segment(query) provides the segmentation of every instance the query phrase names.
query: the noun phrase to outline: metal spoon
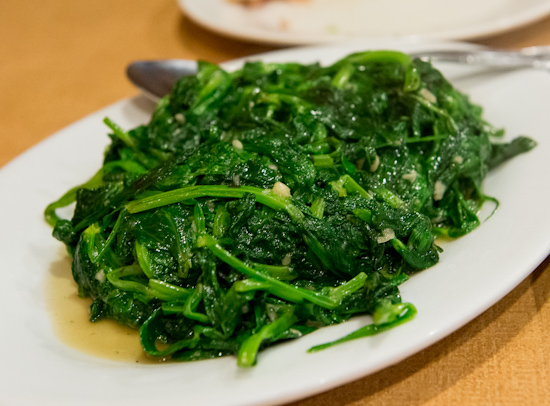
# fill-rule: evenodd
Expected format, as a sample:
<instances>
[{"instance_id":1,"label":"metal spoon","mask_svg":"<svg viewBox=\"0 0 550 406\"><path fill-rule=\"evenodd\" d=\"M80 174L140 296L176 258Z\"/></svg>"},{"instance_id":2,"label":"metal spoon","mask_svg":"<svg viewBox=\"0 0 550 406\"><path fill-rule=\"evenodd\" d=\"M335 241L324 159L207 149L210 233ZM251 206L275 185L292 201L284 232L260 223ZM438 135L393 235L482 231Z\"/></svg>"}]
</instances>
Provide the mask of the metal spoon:
<instances>
[{"instance_id":1,"label":"metal spoon","mask_svg":"<svg viewBox=\"0 0 550 406\"><path fill-rule=\"evenodd\" d=\"M170 59L166 60L137 61L130 64L127 68L127 75L129 79L136 87L142 91L144 95L156 102L165 95L169 94L178 79L184 76L193 75L197 73L197 64L195 61L179 59Z\"/></svg>"},{"instance_id":2,"label":"metal spoon","mask_svg":"<svg viewBox=\"0 0 550 406\"><path fill-rule=\"evenodd\" d=\"M550 46L536 46L513 50L502 50L483 48L472 50L431 50L412 53L411 57L440 62L448 62L491 67L510 68L521 68L550 69ZM127 75L131 82L147 96L156 102L162 97L169 94L176 81L181 77L196 74L197 66L195 61L176 59L168 60L137 61L130 64L127 69Z\"/></svg>"}]
</instances>

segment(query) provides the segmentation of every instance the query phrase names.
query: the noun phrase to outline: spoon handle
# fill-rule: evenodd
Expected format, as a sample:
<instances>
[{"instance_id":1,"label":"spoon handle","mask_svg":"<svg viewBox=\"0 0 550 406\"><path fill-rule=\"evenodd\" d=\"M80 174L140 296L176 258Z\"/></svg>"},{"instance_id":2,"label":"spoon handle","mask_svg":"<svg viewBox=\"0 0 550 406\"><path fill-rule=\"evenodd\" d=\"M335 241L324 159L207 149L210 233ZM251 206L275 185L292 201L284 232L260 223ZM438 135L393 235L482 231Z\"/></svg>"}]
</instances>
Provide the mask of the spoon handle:
<instances>
[{"instance_id":1,"label":"spoon handle","mask_svg":"<svg viewBox=\"0 0 550 406\"><path fill-rule=\"evenodd\" d=\"M472 65L495 67L500 67L517 68L526 67L540 69L550 69L550 47L542 46L538 46L512 50L481 49L477 50L444 50L422 51L410 55L425 60L430 60L436 62L448 62Z\"/></svg>"}]
</instances>

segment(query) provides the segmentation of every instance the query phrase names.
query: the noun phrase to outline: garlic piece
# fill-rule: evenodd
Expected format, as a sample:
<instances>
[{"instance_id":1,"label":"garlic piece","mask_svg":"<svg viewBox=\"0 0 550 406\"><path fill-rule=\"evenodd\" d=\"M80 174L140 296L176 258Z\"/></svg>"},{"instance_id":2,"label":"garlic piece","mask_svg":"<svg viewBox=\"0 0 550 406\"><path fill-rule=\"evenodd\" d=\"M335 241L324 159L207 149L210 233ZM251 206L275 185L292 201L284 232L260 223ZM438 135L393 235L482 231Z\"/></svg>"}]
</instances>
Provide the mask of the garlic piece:
<instances>
[{"instance_id":1,"label":"garlic piece","mask_svg":"<svg viewBox=\"0 0 550 406\"><path fill-rule=\"evenodd\" d=\"M272 191L274 193L284 197L290 197L291 195L291 191L289 187L285 184L279 181L274 184Z\"/></svg>"}]
</instances>

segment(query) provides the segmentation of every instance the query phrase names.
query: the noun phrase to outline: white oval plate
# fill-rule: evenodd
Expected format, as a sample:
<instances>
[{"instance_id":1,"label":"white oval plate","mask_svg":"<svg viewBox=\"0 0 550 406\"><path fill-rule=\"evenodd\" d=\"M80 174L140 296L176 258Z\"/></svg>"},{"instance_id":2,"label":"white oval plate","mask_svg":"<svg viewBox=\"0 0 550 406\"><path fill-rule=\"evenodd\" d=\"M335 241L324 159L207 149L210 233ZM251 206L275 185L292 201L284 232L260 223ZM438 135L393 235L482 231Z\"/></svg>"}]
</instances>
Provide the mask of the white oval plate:
<instances>
[{"instance_id":1,"label":"white oval plate","mask_svg":"<svg viewBox=\"0 0 550 406\"><path fill-rule=\"evenodd\" d=\"M324 328L303 338L274 347L260 354L258 365L250 369L238 369L234 357L190 363L172 363L153 365L123 363L96 358L67 347L54 334L45 298L45 283L50 272L69 264L61 244L53 239L42 217L43 208L71 187L86 180L99 168L108 138L102 120L107 115L126 129L148 121L153 106L141 97L122 101L93 114L62 130L17 158L0 171L0 231L2 270L0 357L0 405L102 405L130 406L171 405L231 406L278 405L331 389L396 363L427 347L456 330L490 307L515 287L541 263L550 251L550 212L547 205L550 200L550 146L549 137L550 75L546 72L524 70L498 73L448 65L441 67L455 85L472 95L473 100L485 106L487 119L496 125L506 127L509 135L528 134L540 142L536 149L507 163L489 175L485 183L485 191L501 201L500 209L479 228L465 237L446 245L439 264L413 277L401 287L403 299L416 305L419 314L413 321L380 335L354 341L314 354L306 353L311 346L338 338L370 321L366 316L340 325ZM469 47L464 44L414 45L393 41L372 41L359 44L286 50L257 57L267 61L330 62L353 51L378 48L416 51L425 47ZM226 66L235 67L239 61Z\"/></svg>"},{"instance_id":2,"label":"white oval plate","mask_svg":"<svg viewBox=\"0 0 550 406\"><path fill-rule=\"evenodd\" d=\"M500 33L540 19L550 13L550 2L546 0L400 0L310 0L294 1L274 0L257 7L247 7L224 0L177 0L185 15L209 29L222 34L245 40L275 44L306 44L323 43L361 38L381 38L410 36L435 39L468 39Z\"/></svg>"}]
</instances>

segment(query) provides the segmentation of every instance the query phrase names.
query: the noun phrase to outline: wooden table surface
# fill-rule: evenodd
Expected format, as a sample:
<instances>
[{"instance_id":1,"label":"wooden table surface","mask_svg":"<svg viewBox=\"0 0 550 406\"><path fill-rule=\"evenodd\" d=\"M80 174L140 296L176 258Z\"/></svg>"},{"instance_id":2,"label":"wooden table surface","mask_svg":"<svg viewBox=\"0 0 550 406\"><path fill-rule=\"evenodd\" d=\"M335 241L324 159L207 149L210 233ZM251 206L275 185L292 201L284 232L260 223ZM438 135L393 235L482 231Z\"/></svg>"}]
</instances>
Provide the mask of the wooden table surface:
<instances>
[{"instance_id":1,"label":"wooden table surface","mask_svg":"<svg viewBox=\"0 0 550 406\"><path fill-rule=\"evenodd\" d=\"M271 46L242 42L220 36L199 27L181 13L174 0L95 1L50 0L46 2L33 0L2 0L0 4L0 149L0 167L61 128L111 103L138 93L123 76L127 62L138 59L173 58L203 59L217 62L275 49ZM548 299L550 292L550 273L544 272L548 265L548 260L514 290L496 305L458 331L431 347L388 369L311 398L295 402L293 406L439 405L537 405L550 404L550 305ZM519 29L475 42L500 47L515 47L544 44L550 45L550 17Z\"/></svg>"}]
</instances>

